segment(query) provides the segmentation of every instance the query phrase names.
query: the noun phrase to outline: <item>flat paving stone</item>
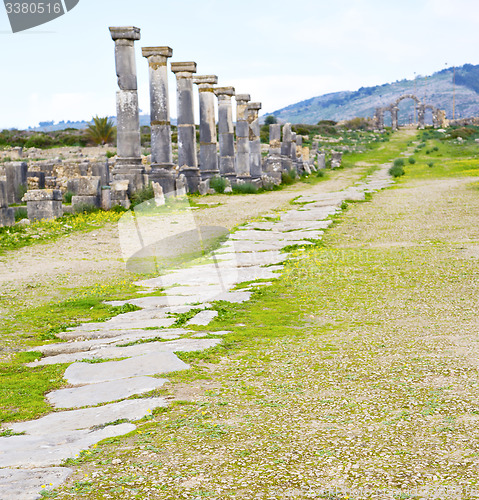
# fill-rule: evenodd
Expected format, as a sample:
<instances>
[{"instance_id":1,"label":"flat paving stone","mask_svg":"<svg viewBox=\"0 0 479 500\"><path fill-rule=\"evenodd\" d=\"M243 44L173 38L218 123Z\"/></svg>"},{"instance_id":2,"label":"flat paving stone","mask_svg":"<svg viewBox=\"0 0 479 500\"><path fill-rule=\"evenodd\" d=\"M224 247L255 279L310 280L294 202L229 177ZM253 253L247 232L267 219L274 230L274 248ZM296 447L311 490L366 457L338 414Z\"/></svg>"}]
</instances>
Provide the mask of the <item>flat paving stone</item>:
<instances>
[{"instance_id":1,"label":"flat paving stone","mask_svg":"<svg viewBox=\"0 0 479 500\"><path fill-rule=\"evenodd\" d=\"M71 385L94 384L122 379L130 379L134 377L153 375L188 369L189 365L186 364L171 352L150 352L120 361L111 361L103 363L75 363L68 367L65 373L64 377Z\"/></svg>"},{"instance_id":2,"label":"flat paving stone","mask_svg":"<svg viewBox=\"0 0 479 500\"><path fill-rule=\"evenodd\" d=\"M188 325L195 325L206 326L218 316L218 311L217 311L205 310L207 311L202 311L200 312L186 323Z\"/></svg>"},{"instance_id":3,"label":"flat paving stone","mask_svg":"<svg viewBox=\"0 0 479 500\"><path fill-rule=\"evenodd\" d=\"M60 354L65 354L79 352L84 352L101 348L143 340L158 338L166 340L176 340L189 331L182 329L173 329L171 330L141 330L136 333L130 333L110 338L103 338L91 340L79 341L72 341L41 346L30 349L29 351L40 352L45 356L52 356Z\"/></svg>"},{"instance_id":4,"label":"flat paving stone","mask_svg":"<svg viewBox=\"0 0 479 500\"><path fill-rule=\"evenodd\" d=\"M88 351L50 356L34 362L27 364L27 366L32 367L63 363L71 363L83 360L100 360L137 357L150 353L161 352L184 352L199 351L213 347L214 340L200 342L189 339L180 339L180 340L160 342L150 342L137 344L130 346L120 347L110 346ZM165 357L165 368L170 364L166 355ZM166 371L159 371L156 373L166 373ZM110 361L111 364L120 361ZM107 363L100 363L99 364L104 365ZM176 370L167 370L171 372Z\"/></svg>"},{"instance_id":5,"label":"flat paving stone","mask_svg":"<svg viewBox=\"0 0 479 500\"><path fill-rule=\"evenodd\" d=\"M21 467L27 464L31 467L45 467L51 465L56 465L69 458L73 458L89 447L105 439L126 434L136 429L135 424L123 423L125 424L114 425L92 432L88 430L73 431L69 433L55 433L54 429L50 434L38 436L14 436L6 438L0 438L0 467Z\"/></svg>"},{"instance_id":6,"label":"flat paving stone","mask_svg":"<svg viewBox=\"0 0 479 500\"><path fill-rule=\"evenodd\" d=\"M127 400L98 407L52 413L36 420L25 422L15 423L7 426L15 433L25 433L29 435L38 435L49 434L53 430L57 433L66 433L72 431L82 430L104 425L118 420L125 419L132 421L139 420L148 415L156 408L169 406L166 398L141 398L143 399Z\"/></svg>"},{"instance_id":7,"label":"flat paving stone","mask_svg":"<svg viewBox=\"0 0 479 500\"><path fill-rule=\"evenodd\" d=\"M170 318L159 318L151 317L153 318L133 319L121 319L114 318L116 321L108 321L104 323L89 323L73 328L68 331L73 333L112 330L134 330L148 328L168 328L174 323L174 319Z\"/></svg>"},{"instance_id":8,"label":"flat paving stone","mask_svg":"<svg viewBox=\"0 0 479 500\"><path fill-rule=\"evenodd\" d=\"M133 395L145 393L161 387L168 380L149 377L137 377L133 378L117 380L68 389L62 389L48 393L46 396L47 400L56 408L78 408L86 406L94 406L100 404L128 398Z\"/></svg>"},{"instance_id":9,"label":"flat paving stone","mask_svg":"<svg viewBox=\"0 0 479 500\"><path fill-rule=\"evenodd\" d=\"M49 491L57 487L67 480L73 471L71 469L62 467L53 467L49 468L17 469L0 469L0 500L35 500L42 498L41 491Z\"/></svg>"}]
</instances>

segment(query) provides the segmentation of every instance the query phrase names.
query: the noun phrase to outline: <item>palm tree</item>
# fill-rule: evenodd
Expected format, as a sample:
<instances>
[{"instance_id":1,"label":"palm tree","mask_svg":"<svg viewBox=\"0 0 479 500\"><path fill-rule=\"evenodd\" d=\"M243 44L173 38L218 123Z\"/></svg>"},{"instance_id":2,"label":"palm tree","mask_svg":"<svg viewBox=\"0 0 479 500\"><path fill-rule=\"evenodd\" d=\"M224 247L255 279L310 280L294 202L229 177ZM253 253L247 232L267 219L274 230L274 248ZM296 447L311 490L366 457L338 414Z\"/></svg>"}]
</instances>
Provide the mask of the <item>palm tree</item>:
<instances>
[{"instance_id":1,"label":"palm tree","mask_svg":"<svg viewBox=\"0 0 479 500\"><path fill-rule=\"evenodd\" d=\"M108 117L93 117L93 123L90 124L87 129L87 132L90 137L92 141L99 145L103 145L111 141L113 137L114 130L113 123Z\"/></svg>"}]
</instances>

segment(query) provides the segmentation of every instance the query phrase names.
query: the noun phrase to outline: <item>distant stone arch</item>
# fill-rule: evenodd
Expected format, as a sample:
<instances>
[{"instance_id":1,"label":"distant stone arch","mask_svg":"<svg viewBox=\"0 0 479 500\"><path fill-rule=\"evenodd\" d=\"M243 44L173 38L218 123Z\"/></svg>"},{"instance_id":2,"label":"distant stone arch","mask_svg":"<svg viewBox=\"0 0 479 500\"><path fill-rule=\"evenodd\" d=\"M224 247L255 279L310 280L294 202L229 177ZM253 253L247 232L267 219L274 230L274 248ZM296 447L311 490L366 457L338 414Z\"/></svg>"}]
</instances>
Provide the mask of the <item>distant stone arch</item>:
<instances>
[{"instance_id":1,"label":"distant stone arch","mask_svg":"<svg viewBox=\"0 0 479 500\"><path fill-rule=\"evenodd\" d=\"M402 100L411 99L415 101L418 114L418 129L425 129L425 114L427 109L431 109L433 114L433 126L436 128L441 128L447 125L447 123L445 111L439 109L429 104L427 105L422 103L416 95L412 94L404 94L396 99L390 106L376 108L374 118L375 126L380 130L384 130L384 114L387 112L391 113L391 122L393 130L398 130L399 126L398 116L399 114L399 104Z\"/></svg>"}]
</instances>

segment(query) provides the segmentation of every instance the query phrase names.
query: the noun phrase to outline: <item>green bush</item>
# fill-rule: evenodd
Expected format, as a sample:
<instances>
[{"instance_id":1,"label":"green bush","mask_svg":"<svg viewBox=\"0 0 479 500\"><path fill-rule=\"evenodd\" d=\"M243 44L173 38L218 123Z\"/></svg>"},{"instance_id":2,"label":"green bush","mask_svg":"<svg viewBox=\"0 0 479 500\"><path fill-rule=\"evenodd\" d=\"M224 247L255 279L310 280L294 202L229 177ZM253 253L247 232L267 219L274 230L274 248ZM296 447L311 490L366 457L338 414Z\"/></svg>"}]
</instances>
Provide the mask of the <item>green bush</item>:
<instances>
[{"instance_id":1,"label":"green bush","mask_svg":"<svg viewBox=\"0 0 479 500\"><path fill-rule=\"evenodd\" d=\"M324 177L325 175L325 173L323 169L321 169L317 171L316 174L317 177Z\"/></svg>"},{"instance_id":2,"label":"green bush","mask_svg":"<svg viewBox=\"0 0 479 500\"><path fill-rule=\"evenodd\" d=\"M428 155L431 153L431 150L428 149L424 152Z\"/></svg>"},{"instance_id":3,"label":"green bush","mask_svg":"<svg viewBox=\"0 0 479 500\"><path fill-rule=\"evenodd\" d=\"M210 187L216 191L218 193L219 193L223 194L227 185L226 179L217 176L210 178Z\"/></svg>"},{"instance_id":4,"label":"green bush","mask_svg":"<svg viewBox=\"0 0 479 500\"><path fill-rule=\"evenodd\" d=\"M48 135L41 133L32 135L26 142L24 147L29 148L33 147L37 148L46 148L51 147L55 145L55 141Z\"/></svg>"},{"instance_id":5,"label":"green bush","mask_svg":"<svg viewBox=\"0 0 479 500\"><path fill-rule=\"evenodd\" d=\"M290 185L294 183L294 179L290 174L289 172L282 172L282 183L286 185Z\"/></svg>"},{"instance_id":6,"label":"green bush","mask_svg":"<svg viewBox=\"0 0 479 500\"><path fill-rule=\"evenodd\" d=\"M152 184L150 183L148 186L142 189L135 192L131 197L131 201L132 207L134 207L142 203L152 199L154 198L154 193Z\"/></svg>"},{"instance_id":7,"label":"green bush","mask_svg":"<svg viewBox=\"0 0 479 500\"><path fill-rule=\"evenodd\" d=\"M72 200L72 198L74 195L74 193L69 191L68 191L64 193L63 198L63 202L67 204L71 204Z\"/></svg>"},{"instance_id":8,"label":"green bush","mask_svg":"<svg viewBox=\"0 0 479 500\"><path fill-rule=\"evenodd\" d=\"M432 150L436 152L440 150L439 149L437 146L434 146Z\"/></svg>"},{"instance_id":9,"label":"green bush","mask_svg":"<svg viewBox=\"0 0 479 500\"><path fill-rule=\"evenodd\" d=\"M15 211L15 221L17 222L23 219L27 219L28 217L27 209L25 208L21 208Z\"/></svg>"},{"instance_id":10,"label":"green bush","mask_svg":"<svg viewBox=\"0 0 479 500\"><path fill-rule=\"evenodd\" d=\"M115 156L117 154L111 151L107 151L106 153L106 157L109 159Z\"/></svg>"},{"instance_id":11,"label":"green bush","mask_svg":"<svg viewBox=\"0 0 479 500\"><path fill-rule=\"evenodd\" d=\"M416 162L415 158L414 157L410 157L409 156L408 161L411 164L415 164Z\"/></svg>"},{"instance_id":12,"label":"green bush","mask_svg":"<svg viewBox=\"0 0 479 500\"><path fill-rule=\"evenodd\" d=\"M404 159L400 158L396 159L395 158L393 165L396 167L404 167L405 164Z\"/></svg>"},{"instance_id":13,"label":"green bush","mask_svg":"<svg viewBox=\"0 0 479 500\"><path fill-rule=\"evenodd\" d=\"M403 166L399 165L394 165L389 169L389 173L392 177L396 178L401 176L405 174L405 170L404 170Z\"/></svg>"},{"instance_id":14,"label":"green bush","mask_svg":"<svg viewBox=\"0 0 479 500\"><path fill-rule=\"evenodd\" d=\"M78 214L82 213L87 214L99 211L99 208L91 204L85 203L81 203L74 206L74 213Z\"/></svg>"},{"instance_id":15,"label":"green bush","mask_svg":"<svg viewBox=\"0 0 479 500\"><path fill-rule=\"evenodd\" d=\"M258 189L254 184L250 183L246 183L242 184L236 184L232 186L233 193L238 194L256 194L258 191Z\"/></svg>"},{"instance_id":16,"label":"green bush","mask_svg":"<svg viewBox=\"0 0 479 500\"><path fill-rule=\"evenodd\" d=\"M430 161L432 162L430 162L426 165L429 165L427 166L431 168L434 167L434 162Z\"/></svg>"}]
</instances>

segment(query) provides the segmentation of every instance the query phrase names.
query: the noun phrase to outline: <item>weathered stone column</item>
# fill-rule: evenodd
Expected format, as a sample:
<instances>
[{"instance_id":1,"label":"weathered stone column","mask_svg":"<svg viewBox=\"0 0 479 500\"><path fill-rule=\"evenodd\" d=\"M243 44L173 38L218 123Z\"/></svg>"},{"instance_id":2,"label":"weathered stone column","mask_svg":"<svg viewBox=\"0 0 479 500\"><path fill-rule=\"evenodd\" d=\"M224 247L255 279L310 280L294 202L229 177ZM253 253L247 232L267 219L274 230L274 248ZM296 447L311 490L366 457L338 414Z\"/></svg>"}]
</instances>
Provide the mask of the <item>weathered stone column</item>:
<instances>
[{"instance_id":1,"label":"weathered stone column","mask_svg":"<svg viewBox=\"0 0 479 500\"><path fill-rule=\"evenodd\" d=\"M392 130L394 131L398 130L399 126L398 121L398 115L399 109L397 106L393 106L391 109L392 123Z\"/></svg>"},{"instance_id":2,"label":"weathered stone column","mask_svg":"<svg viewBox=\"0 0 479 500\"><path fill-rule=\"evenodd\" d=\"M425 108L424 104L420 104L417 109L418 109L418 128L420 129L424 129L425 127Z\"/></svg>"},{"instance_id":3,"label":"weathered stone column","mask_svg":"<svg viewBox=\"0 0 479 500\"><path fill-rule=\"evenodd\" d=\"M216 75L196 76L192 81L198 86L199 94L200 120L200 170L202 179L205 180L219 175L218 162L216 122L215 113L215 97L213 85L217 84L218 78Z\"/></svg>"},{"instance_id":4,"label":"weathered stone column","mask_svg":"<svg viewBox=\"0 0 479 500\"><path fill-rule=\"evenodd\" d=\"M303 137L300 135L296 135L296 164L299 176L300 174L301 176L304 172L303 163L303 146L302 148L303 141Z\"/></svg>"},{"instance_id":5,"label":"weathered stone column","mask_svg":"<svg viewBox=\"0 0 479 500\"><path fill-rule=\"evenodd\" d=\"M291 148L290 152L292 165L291 164L291 168L295 170L297 174L298 173L297 162L297 144L296 142L297 138L297 134L293 132L291 134Z\"/></svg>"},{"instance_id":6,"label":"weathered stone column","mask_svg":"<svg viewBox=\"0 0 479 500\"><path fill-rule=\"evenodd\" d=\"M116 71L118 78L119 91L117 91L117 143L118 157L115 168L112 173L114 179L120 180L125 179L130 181L129 189L130 193L144 186L144 169L142 165L138 99L137 88L136 62L135 57L134 42L141 39L140 29L135 27L110 27L111 36L115 43L115 51Z\"/></svg>"},{"instance_id":7,"label":"weathered stone column","mask_svg":"<svg viewBox=\"0 0 479 500\"><path fill-rule=\"evenodd\" d=\"M237 147L236 164L235 166L237 178L244 180L250 180L250 148L249 135L248 112L248 103L250 100L250 95L246 94L237 94L236 97L237 106L236 117L236 127Z\"/></svg>"},{"instance_id":8,"label":"weathered stone column","mask_svg":"<svg viewBox=\"0 0 479 500\"><path fill-rule=\"evenodd\" d=\"M219 161L220 175L231 180L236 177L235 169L234 165L235 161L234 132L234 128L232 116L232 104L231 99L235 94L235 89L232 87L220 87L215 89L215 93L218 99L218 119L219 141L219 147L220 157Z\"/></svg>"},{"instance_id":9,"label":"weathered stone column","mask_svg":"<svg viewBox=\"0 0 479 500\"><path fill-rule=\"evenodd\" d=\"M167 60L173 55L171 47L163 46L161 47L142 47L142 54L148 61L149 66L150 100L151 142L151 171L148 176L149 182L158 182L167 196L175 191L175 174L172 153L171 131L168 84Z\"/></svg>"},{"instance_id":10,"label":"weathered stone column","mask_svg":"<svg viewBox=\"0 0 479 500\"><path fill-rule=\"evenodd\" d=\"M281 145L281 124L271 124L269 127L269 152L264 164L264 169L267 175L272 179L273 179L275 184L279 185L283 179L281 174L282 170Z\"/></svg>"},{"instance_id":11,"label":"weathered stone column","mask_svg":"<svg viewBox=\"0 0 479 500\"><path fill-rule=\"evenodd\" d=\"M326 168L326 156L324 152L322 152L318 151L317 156L317 161L318 167L317 165L318 170L321 170Z\"/></svg>"},{"instance_id":12,"label":"weathered stone column","mask_svg":"<svg viewBox=\"0 0 479 500\"><path fill-rule=\"evenodd\" d=\"M259 112L262 106L260 102L251 102L248 106L248 112L247 116L249 128L250 154L250 174L253 179L257 179L261 178L262 172L262 161L260 135Z\"/></svg>"},{"instance_id":13,"label":"weathered stone column","mask_svg":"<svg viewBox=\"0 0 479 500\"><path fill-rule=\"evenodd\" d=\"M178 132L178 162L181 172L186 176L190 192L197 192L201 181L200 172L198 167L196 141L196 131L194 119L193 80L193 75L196 71L197 66L195 62L173 62L171 65L172 72L175 73L177 81L177 112L178 116L177 120Z\"/></svg>"},{"instance_id":14,"label":"weathered stone column","mask_svg":"<svg viewBox=\"0 0 479 500\"><path fill-rule=\"evenodd\" d=\"M283 171L290 171L292 168L291 152L292 146L292 133L291 124L288 123L283 126L283 140L281 145L282 167Z\"/></svg>"}]
</instances>

